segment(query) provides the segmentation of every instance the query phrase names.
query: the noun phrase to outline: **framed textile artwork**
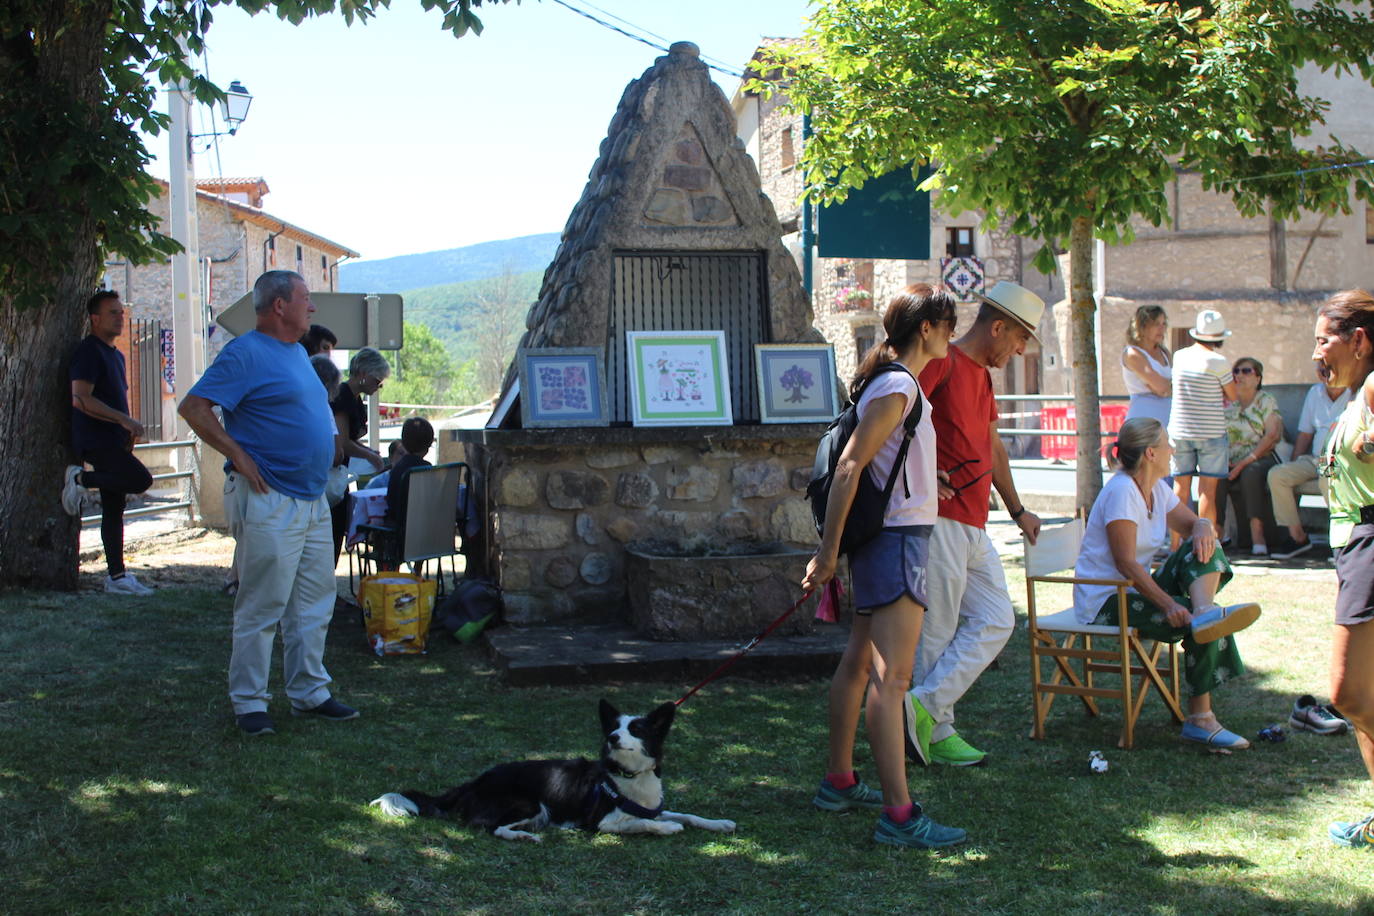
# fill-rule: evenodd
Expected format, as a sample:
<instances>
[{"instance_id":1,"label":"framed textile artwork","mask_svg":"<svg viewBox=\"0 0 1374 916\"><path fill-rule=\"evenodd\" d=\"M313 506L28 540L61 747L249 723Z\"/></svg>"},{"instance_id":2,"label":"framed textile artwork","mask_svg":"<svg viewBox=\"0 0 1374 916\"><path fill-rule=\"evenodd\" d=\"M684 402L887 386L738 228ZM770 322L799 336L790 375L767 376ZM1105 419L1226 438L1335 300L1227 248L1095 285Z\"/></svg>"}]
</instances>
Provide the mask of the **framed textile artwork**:
<instances>
[{"instance_id":1,"label":"framed textile artwork","mask_svg":"<svg viewBox=\"0 0 1374 916\"><path fill-rule=\"evenodd\" d=\"M522 425L526 428L593 426L608 426L604 355L600 348L536 348L520 350L517 356Z\"/></svg>"},{"instance_id":2,"label":"framed textile artwork","mask_svg":"<svg viewBox=\"0 0 1374 916\"><path fill-rule=\"evenodd\" d=\"M754 347L759 390L760 418L761 423L782 423L831 422L839 412L834 351L831 344L759 344Z\"/></svg>"},{"instance_id":3,"label":"framed textile artwork","mask_svg":"<svg viewBox=\"0 0 1374 916\"><path fill-rule=\"evenodd\" d=\"M638 426L731 425L733 421L724 331L626 331L628 365L630 374L632 424Z\"/></svg>"}]
</instances>

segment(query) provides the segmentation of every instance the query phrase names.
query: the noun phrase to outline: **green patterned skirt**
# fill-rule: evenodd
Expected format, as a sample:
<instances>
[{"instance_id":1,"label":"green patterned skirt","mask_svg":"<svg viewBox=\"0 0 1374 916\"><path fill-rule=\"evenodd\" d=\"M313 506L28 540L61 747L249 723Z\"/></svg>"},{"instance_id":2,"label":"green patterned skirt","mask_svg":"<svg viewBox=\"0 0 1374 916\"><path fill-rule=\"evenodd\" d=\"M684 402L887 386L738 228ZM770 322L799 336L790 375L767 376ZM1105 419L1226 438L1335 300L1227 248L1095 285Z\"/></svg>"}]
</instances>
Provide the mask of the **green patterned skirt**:
<instances>
[{"instance_id":1,"label":"green patterned skirt","mask_svg":"<svg viewBox=\"0 0 1374 916\"><path fill-rule=\"evenodd\" d=\"M1183 674L1192 696L1207 694L1228 679L1244 674L1245 669L1233 637L1226 637L1202 644L1194 641L1190 626L1174 626L1168 623L1164 611L1136 592L1126 592L1127 624L1137 629L1143 638L1166 642L1182 641L1185 668ZM1156 584L1182 606L1191 608L1190 587L1200 576L1219 572L1218 594L1231 579L1233 573L1221 547L1217 546L1209 560L1203 564L1193 553L1191 540L1186 540L1168 558L1152 576ZM1105 601L1093 623L1114 626L1119 625L1119 599L1115 594Z\"/></svg>"}]
</instances>

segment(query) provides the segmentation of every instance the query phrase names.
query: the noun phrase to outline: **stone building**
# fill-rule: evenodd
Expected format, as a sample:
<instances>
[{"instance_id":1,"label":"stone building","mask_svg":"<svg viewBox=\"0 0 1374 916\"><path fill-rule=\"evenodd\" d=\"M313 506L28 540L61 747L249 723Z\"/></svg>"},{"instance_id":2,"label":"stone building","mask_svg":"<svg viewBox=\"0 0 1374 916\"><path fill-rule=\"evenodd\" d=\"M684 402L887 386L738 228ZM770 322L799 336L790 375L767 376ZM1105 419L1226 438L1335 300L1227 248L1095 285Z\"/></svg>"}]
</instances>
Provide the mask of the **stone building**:
<instances>
[{"instance_id":1,"label":"stone building","mask_svg":"<svg viewBox=\"0 0 1374 916\"><path fill-rule=\"evenodd\" d=\"M1165 226L1137 225L1134 243L1103 248L1103 294L1098 322L1099 382L1103 395L1125 394L1119 359L1126 326L1139 304L1160 304L1167 310L1172 330L1171 349L1188 344L1187 332L1199 311L1213 307L1226 314L1235 334L1225 349L1230 356L1253 355L1265 364L1267 382L1311 381L1310 358L1314 308L1334 289L1374 285L1374 209L1356 200L1351 215L1311 215L1280 223L1240 216L1228 197L1203 190L1199 175L1179 170L1170 188L1173 215ZM1060 275L1042 275L1029 263L1040 242L996 230L981 232L982 213L941 214L937 194L932 196L930 259L915 261L814 259L813 303L817 327L835 346L841 376L848 377L865 348L881 337L880 311L887 298L907 283L960 280L980 271L984 285L1007 279L1030 288L1051 304L1039 330L1044 350L1030 349L993 378L998 393L1072 393L1072 352L1064 281ZM800 262L802 117L785 109L785 96L763 97L739 91L732 100L739 135L758 166L762 185L776 206L789 249ZM1300 74L1301 87L1332 102L1326 129L1357 149L1374 151L1374 88L1356 76L1340 78L1309 67ZM961 329L975 308L960 308ZM860 288L872 294L867 300L845 292ZM761 50L790 39L767 39Z\"/></svg>"},{"instance_id":2,"label":"stone building","mask_svg":"<svg viewBox=\"0 0 1374 916\"><path fill-rule=\"evenodd\" d=\"M333 291L337 286L339 262L360 254L320 235L286 221L262 209L263 197L270 191L264 178L198 179L196 199L202 288L208 312L205 324L209 331L209 360L213 358L226 339L225 331L213 322L213 317L243 296L263 270L290 269L300 273L313 291ZM168 357L172 353L173 271L170 260L135 266L113 254L105 262L102 286L119 292L131 320L160 322L161 339L130 364L151 365L161 349L164 374L168 374ZM131 408L146 424L155 386L143 385L141 399L133 393L139 390L138 379L131 377ZM169 224L167 182L158 181L164 193L149 202L148 208L166 231ZM164 429L170 429L173 421L170 380L162 386Z\"/></svg>"}]
</instances>

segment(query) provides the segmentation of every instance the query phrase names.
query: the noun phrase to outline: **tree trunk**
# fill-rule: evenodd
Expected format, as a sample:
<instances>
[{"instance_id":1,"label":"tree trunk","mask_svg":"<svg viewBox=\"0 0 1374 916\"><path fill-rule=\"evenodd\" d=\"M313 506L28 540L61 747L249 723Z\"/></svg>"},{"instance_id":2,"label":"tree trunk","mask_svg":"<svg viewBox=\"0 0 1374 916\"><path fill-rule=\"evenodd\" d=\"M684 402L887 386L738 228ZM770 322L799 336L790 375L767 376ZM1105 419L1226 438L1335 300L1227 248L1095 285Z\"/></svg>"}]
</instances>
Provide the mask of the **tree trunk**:
<instances>
[{"instance_id":1,"label":"tree trunk","mask_svg":"<svg viewBox=\"0 0 1374 916\"><path fill-rule=\"evenodd\" d=\"M1070 292L1076 425L1077 432L1076 469L1077 508L1086 516L1102 487L1100 450L1102 442L1099 409L1098 369L1094 319L1096 306L1093 290L1093 270L1094 244L1091 220L1085 216L1073 220L1070 239Z\"/></svg>"},{"instance_id":2,"label":"tree trunk","mask_svg":"<svg viewBox=\"0 0 1374 916\"><path fill-rule=\"evenodd\" d=\"M64 239L66 269L51 278L51 295L37 308L17 310L7 289L0 292L0 436L0 585L70 590L76 587L79 522L63 513L60 502L63 467L70 462L70 386L68 371L69 358L86 325L84 303L94 290L99 270L95 217L90 211L74 212L70 203L65 205L74 230ZM46 21L38 31L51 39L36 43L38 57L15 69L29 85L17 88L13 97L24 98L51 88L86 108L94 120L104 86L100 67L109 9L99 4L50 3L43 10ZM27 204L38 207L58 205L40 196ZM69 176L70 182L79 182L82 176ZM6 116L0 99L0 117Z\"/></svg>"}]
</instances>

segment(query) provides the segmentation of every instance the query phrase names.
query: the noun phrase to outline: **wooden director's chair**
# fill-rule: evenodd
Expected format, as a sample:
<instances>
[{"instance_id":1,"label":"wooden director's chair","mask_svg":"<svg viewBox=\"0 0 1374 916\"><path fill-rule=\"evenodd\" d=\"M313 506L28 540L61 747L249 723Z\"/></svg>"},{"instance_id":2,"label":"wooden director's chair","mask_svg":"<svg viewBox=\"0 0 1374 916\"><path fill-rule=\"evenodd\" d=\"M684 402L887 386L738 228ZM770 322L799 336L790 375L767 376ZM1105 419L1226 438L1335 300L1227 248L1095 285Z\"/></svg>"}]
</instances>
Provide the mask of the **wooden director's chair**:
<instances>
[{"instance_id":1,"label":"wooden director's chair","mask_svg":"<svg viewBox=\"0 0 1374 916\"><path fill-rule=\"evenodd\" d=\"M1090 715L1098 715L1097 699L1121 699L1126 717L1118 745L1127 749L1133 747L1135 724L1151 687L1158 691L1177 723L1185 721L1180 704L1180 654L1176 643L1143 641L1138 630L1126 624L1127 590L1131 583L1123 579L1091 579L1072 576L1084 533L1084 521L1080 517L1065 525L1041 530L1036 545L1024 544L1033 706L1032 739L1044 739L1044 724L1057 694L1077 695ZM1044 617L1037 613L1036 585L1042 583L1114 585L1120 606L1120 626L1078 623L1073 607ZM1121 683L1116 687L1098 686L1094 674L1118 674ZM1114 641L1108 648L1094 647L1094 637ZM1051 677L1043 679L1042 661L1051 668ZM1070 575L1053 575L1069 569Z\"/></svg>"}]
</instances>

